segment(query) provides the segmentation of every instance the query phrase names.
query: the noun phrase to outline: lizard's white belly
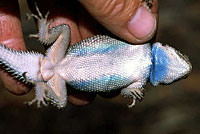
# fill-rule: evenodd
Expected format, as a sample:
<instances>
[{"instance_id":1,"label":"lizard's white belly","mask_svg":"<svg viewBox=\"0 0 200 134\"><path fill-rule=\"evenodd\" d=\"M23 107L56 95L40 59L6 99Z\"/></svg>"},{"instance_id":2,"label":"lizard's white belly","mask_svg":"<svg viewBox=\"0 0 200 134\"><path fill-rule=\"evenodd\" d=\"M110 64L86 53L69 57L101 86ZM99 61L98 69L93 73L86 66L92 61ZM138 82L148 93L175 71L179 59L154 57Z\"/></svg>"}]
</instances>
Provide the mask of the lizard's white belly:
<instances>
[{"instance_id":1,"label":"lizard's white belly","mask_svg":"<svg viewBox=\"0 0 200 134\"><path fill-rule=\"evenodd\" d=\"M150 46L146 44L147 45L133 46L128 45L122 50L116 51L108 53L100 54L94 54L76 57L71 55L66 57L66 62L61 65L61 72L68 72L61 75L66 79L67 83L76 89L81 90L93 92L107 91L114 90L125 87L129 85L134 82L140 82L145 84L149 76L151 61L151 51Z\"/></svg>"}]
</instances>

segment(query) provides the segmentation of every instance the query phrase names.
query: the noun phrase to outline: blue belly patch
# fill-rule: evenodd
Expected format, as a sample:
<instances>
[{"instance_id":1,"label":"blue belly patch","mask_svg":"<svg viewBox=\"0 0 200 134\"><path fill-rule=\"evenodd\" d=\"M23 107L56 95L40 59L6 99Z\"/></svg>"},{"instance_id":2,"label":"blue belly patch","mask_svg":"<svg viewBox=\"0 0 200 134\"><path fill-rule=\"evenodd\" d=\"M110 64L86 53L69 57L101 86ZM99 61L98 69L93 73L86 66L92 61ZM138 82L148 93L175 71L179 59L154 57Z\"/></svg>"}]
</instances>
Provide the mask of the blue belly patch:
<instances>
[{"instance_id":1,"label":"blue belly patch","mask_svg":"<svg viewBox=\"0 0 200 134\"><path fill-rule=\"evenodd\" d=\"M150 81L152 85L156 86L165 79L168 72L168 67L170 60L167 54L163 48L158 45L153 45L152 50L152 63L150 73Z\"/></svg>"},{"instance_id":2,"label":"blue belly patch","mask_svg":"<svg viewBox=\"0 0 200 134\"><path fill-rule=\"evenodd\" d=\"M73 81L69 82L69 85L78 90L86 91L91 92L102 92L109 91L121 88L126 86L131 83L128 82L132 82L127 78L123 77L119 75L107 75L109 76L104 75L99 78L95 78L91 80L81 80Z\"/></svg>"}]
</instances>

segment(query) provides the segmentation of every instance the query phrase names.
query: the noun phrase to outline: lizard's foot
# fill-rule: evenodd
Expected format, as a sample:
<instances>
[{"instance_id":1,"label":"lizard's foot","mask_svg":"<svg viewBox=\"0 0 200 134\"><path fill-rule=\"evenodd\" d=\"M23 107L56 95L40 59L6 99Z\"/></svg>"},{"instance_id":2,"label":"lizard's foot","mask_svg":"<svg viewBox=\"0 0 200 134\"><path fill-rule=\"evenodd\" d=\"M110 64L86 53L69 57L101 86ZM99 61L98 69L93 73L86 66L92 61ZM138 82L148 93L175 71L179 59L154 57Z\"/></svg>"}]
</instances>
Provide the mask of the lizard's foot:
<instances>
[{"instance_id":1,"label":"lizard's foot","mask_svg":"<svg viewBox=\"0 0 200 134\"><path fill-rule=\"evenodd\" d=\"M121 90L122 95L125 95L123 96L133 98L133 102L129 105L127 106L129 107L133 107L135 105L136 101L137 100L141 101L144 97L143 98L144 94L144 90L145 91L142 87L138 88L135 87L139 87L134 85L135 83L132 85L131 85L128 87Z\"/></svg>"},{"instance_id":2,"label":"lizard's foot","mask_svg":"<svg viewBox=\"0 0 200 134\"><path fill-rule=\"evenodd\" d=\"M49 15L50 12L48 11L45 16L43 16L38 7L36 3L35 4L36 10L38 15L34 14L27 14L29 20L31 17L32 17L36 19L37 19L39 28L39 33L37 34L30 34L29 37L38 38L39 38L40 41L46 43L44 42L49 42L44 39L48 38L48 33L47 35L48 31L49 25L55 20L51 19L48 21L47 19Z\"/></svg>"},{"instance_id":3,"label":"lizard's foot","mask_svg":"<svg viewBox=\"0 0 200 134\"><path fill-rule=\"evenodd\" d=\"M32 17L33 17L38 20L47 20L49 14L49 10L46 14L44 18L38 7L36 3L35 2L35 7L38 14L38 15L30 13L32 14L29 14L27 13L28 20L29 19Z\"/></svg>"},{"instance_id":4,"label":"lizard's foot","mask_svg":"<svg viewBox=\"0 0 200 134\"><path fill-rule=\"evenodd\" d=\"M141 101L144 97L144 89L133 89L131 90L130 90L133 95L139 100Z\"/></svg>"},{"instance_id":5,"label":"lizard's foot","mask_svg":"<svg viewBox=\"0 0 200 134\"><path fill-rule=\"evenodd\" d=\"M45 91L47 88L46 84L43 82L36 82L35 85L35 98L31 101L27 103L29 105L34 104L32 103L37 102L37 106L40 107L40 104L44 104L42 105L47 106L47 103L44 101L49 101L48 97L46 95Z\"/></svg>"},{"instance_id":6,"label":"lizard's foot","mask_svg":"<svg viewBox=\"0 0 200 134\"><path fill-rule=\"evenodd\" d=\"M35 5L37 12L38 15L32 14L28 14L29 18L32 17L34 17L38 22L38 34L32 34L28 37L34 37L39 39L39 40L43 45L47 45L54 44L55 41L59 38L60 42L59 40L55 45L59 44L61 46L56 46L59 47L57 48L62 47L63 51L67 51L66 50L70 41L70 27L66 24L60 24L55 26L51 28L50 27L54 20L52 19L48 20L48 17L49 13L48 11L44 17L43 16L39 9L37 5L35 3ZM60 52L55 52L58 53L60 54ZM62 36L61 37L61 38L58 37ZM57 50L56 48L55 50Z\"/></svg>"},{"instance_id":7,"label":"lizard's foot","mask_svg":"<svg viewBox=\"0 0 200 134\"><path fill-rule=\"evenodd\" d=\"M41 106L41 102L42 104L42 105L47 106L49 105L44 101L49 99L45 97L45 96L41 98L39 98L36 96L32 101L28 102L25 102L29 105L31 105L36 102L37 102L37 107L40 108Z\"/></svg>"},{"instance_id":8,"label":"lizard's foot","mask_svg":"<svg viewBox=\"0 0 200 134\"><path fill-rule=\"evenodd\" d=\"M144 98L144 89L131 89L130 92L131 92L133 96L132 95L133 99L133 102L129 105L127 106L130 108L134 106L137 99L140 101Z\"/></svg>"}]
</instances>

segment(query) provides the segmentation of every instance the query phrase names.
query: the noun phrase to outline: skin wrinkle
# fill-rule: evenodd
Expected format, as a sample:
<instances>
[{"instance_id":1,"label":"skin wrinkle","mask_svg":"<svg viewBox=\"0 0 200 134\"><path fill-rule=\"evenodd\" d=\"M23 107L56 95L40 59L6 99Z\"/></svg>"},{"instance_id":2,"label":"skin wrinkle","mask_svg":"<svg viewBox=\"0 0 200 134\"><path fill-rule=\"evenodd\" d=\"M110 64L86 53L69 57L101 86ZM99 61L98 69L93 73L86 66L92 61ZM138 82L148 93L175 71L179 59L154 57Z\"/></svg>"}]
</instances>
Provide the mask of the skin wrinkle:
<instances>
[{"instance_id":1,"label":"skin wrinkle","mask_svg":"<svg viewBox=\"0 0 200 134\"><path fill-rule=\"evenodd\" d=\"M14 42L20 39L21 38L13 38L6 40L0 42L3 44L9 44ZM0 23L0 25L1 25L1 24Z\"/></svg>"},{"instance_id":2,"label":"skin wrinkle","mask_svg":"<svg viewBox=\"0 0 200 134\"><path fill-rule=\"evenodd\" d=\"M8 18L2 14L0 14L0 36L2 36L3 30L3 29L5 26L4 25L6 21L4 21L8 19Z\"/></svg>"},{"instance_id":3,"label":"skin wrinkle","mask_svg":"<svg viewBox=\"0 0 200 134\"><path fill-rule=\"evenodd\" d=\"M93 16L103 23L101 20L101 18L109 19L113 17L114 16L119 16L117 15L122 14L121 11L123 11L124 3L120 3L119 0L110 0L106 1L106 4L99 4L103 6L97 9L99 9L98 14L98 16Z\"/></svg>"},{"instance_id":4,"label":"skin wrinkle","mask_svg":"<svg viewBox=\"0 0 200 134\"><path fill-rule=\"evenodd\" d=\"M101 4L103 5L102 8L101 7L99 12L103 14L100 15L100 17L106 18L104 17L111 16L112 16L112 14L116 6L117 5L118 5L117 1L119 0L108 0L104 3L106 4Z\"/></svg>"},{"instance_id":5,"label":"skin wrinkle","mask_svg":"<svg viewBox=\"0 0 200 134\"><path fill-rule=\"evenodd\" d=\"M21 27L20 23L19 18L15 17L17 16L11 15L13 16L6 15L2 13L0 14L4 16L0 16L0 33L1 39L0 37L0 42L7 46L11 48L16 49L24 50L25 48L24 40L23 39L22 34Z\"/></svg>"},{"instance_id":6,"label":"skin wrinkle","mask_svg":"<svg viewBox=\"0 0 200 134\"><path fill-rule=\"evenodd\" d=\"M132 1L130 0L125 2L125 3L119 0L107 0L105 5L105 0L99 0L99 3L95 4L95 8L97 8L95 13L93 13L98 15L94 16L99 22L104 23L102 20L102 19L104 20L106 19L110 20L114 17L115 19L115 16L120 18L120 21L126 23L128 18L123 16L127 16L131 16L129 15L136 11L136 8L140 2L138 1ZM112 22L113 21L109 21L107 25L113 25ZM85 5L88 7L89 7L90 4L92 5L92 1L89 5ZM126 19L127 20L122 20L122 19ZM114 24L117 22L113 22ZM91 6L90 8L88 8L90 10ZM131 11L130 9L131 7Z\"/></svg>"},{"instance_id":7,"label":"skin wrinkle","mask_svg":"<svg viewBox=\"0 0 200 134\"><path fill-rule=\"evenodd\" d=\"M121 5L120 9L121 7L121 9L115 12L117 13L113 14L116 16L121 16L119 17L121 22L124 22L120 24L122 25L121 26L124 28L119 28L119 32L118 30L116 34L118 34L122 36L123 35L131 36L129 35L131 34L127 31L124 31L125 28L126 30L126 26L129 21L127 18L131 19L133 17L130 17L135 15L132 13L135 13L137 9L138 6L133 6L140 3L135 3L135 1L126 1L125 4ZM113 24L111 23L108 25L117 25L114 23L117 23L113 21L114 22ZM118 9L118 6L115 8ZM128 16L129 17L124 17L124 16Z\"/></svg>"},{"instance_id":8,"label":"skin wrinkle","mask_svg":"<svg viewBox=\"0 0 200 134\"><path fill-rule=\"evenodd\" d=\"M153 36L155 32L152 32L152 35L149 36L141 40L138 40L135 36L130 33L127 27L129 22L134 16L138 7L142 5L140 0L127 0L123 6L120 5L119 7L123 9L116 9L112 7L114 6L112 5L117 6L115 5L111 3L108 8L114 9L112 10L108 10L110 9L105 10L102 6L105 6L106 4L104 0L100 0L94 4L93 1L86 0L86 2L82 1L84 0L79 0L98 22L99 22L106 28L111 31L112 31L112 33L118 36L123 39L124 39L132 44L140 44L149 40ZM117 12L121 10L122 14ZM120 2L120 0L114 0L115 2L118 1ZM111 13L107 12L109 11L113 11ZM104 13L106 12L107 14ZM120 22L122 23L117 23ZM123 7L124 5L124 9Z\"/></svg>"},{"instance_id":9,"label":"skin wrinkle","mask_svg":"<svg viewBox=\"0 0 200 134\"><path fill-rule=\"evenodd\" d=\"M23 38L19 37L17 38L9 38L8 40L0 41L2 45L3 44L6 45L6 46L15 50L25 50L25 47ZM22 44L23 45L18 45L18 44Z\"/></svg>"},{"instance_id":10,"label":"skin wrinkle","mask_svg":"<svg viewBox=\"0 0 200 134\"><path fill-rule=\"evenodd\" d=\"M6 33L9 37L12 33L12 32L17 31L17 29L15 25L11 19L10 18L10 17L5 16L1 16L0 19L0 27L1 25L0 30L0 36L1 36ZM8 22L10 23L7 23Z\"/></svg>"}]
</instances>

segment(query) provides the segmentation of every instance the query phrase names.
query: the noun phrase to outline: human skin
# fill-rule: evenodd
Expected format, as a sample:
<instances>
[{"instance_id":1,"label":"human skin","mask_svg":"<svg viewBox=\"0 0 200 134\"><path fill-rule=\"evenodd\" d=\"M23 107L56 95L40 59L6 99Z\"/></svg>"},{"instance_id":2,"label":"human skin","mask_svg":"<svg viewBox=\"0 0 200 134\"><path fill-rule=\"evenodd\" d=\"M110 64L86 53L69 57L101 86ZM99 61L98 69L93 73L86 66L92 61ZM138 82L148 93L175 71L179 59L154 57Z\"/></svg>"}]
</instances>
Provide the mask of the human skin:
<instances>
[{"instance_id":1,"label":"human skin","mask_svg":"<svg viewBox=\"0 0 200 134\"><path fill-rule=\"evenodd\" d=\"M86 38L97 34L104 33L105 30L101 30L104 28L108 30L120 38L124 40L133 44L139 44L144 43L150 40L154 37L156 30L157 26L158 12L158 0L154 0L151 9L151 14L143 4L141 4L141 0L79 0L79 2L66 0L61 1L57 2L52 0L53 1L48 1L48 5L45 0L41 1L35 1L44 15L47 11L51 11L48 19L54 19L54 21L50 27L52 27L61 24L68 24L71 29L71 45ZM1 0L0 5L0 42L8 47L18 50L24 50L26 49L22 33L19 11L18 1L12 0ZM30 91L30 87L27 86L22 83L18 82L7 74L1 71L0 76L5 88L12 93L18 95L22 95L27 93ZM95 94L82 93L69 90L68 101L75 105L82 106L90 103L95 98ZM29 5L35 14L35 6L33 0L29 0Z\"/></svg>"}]
</instances>

